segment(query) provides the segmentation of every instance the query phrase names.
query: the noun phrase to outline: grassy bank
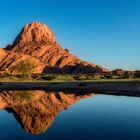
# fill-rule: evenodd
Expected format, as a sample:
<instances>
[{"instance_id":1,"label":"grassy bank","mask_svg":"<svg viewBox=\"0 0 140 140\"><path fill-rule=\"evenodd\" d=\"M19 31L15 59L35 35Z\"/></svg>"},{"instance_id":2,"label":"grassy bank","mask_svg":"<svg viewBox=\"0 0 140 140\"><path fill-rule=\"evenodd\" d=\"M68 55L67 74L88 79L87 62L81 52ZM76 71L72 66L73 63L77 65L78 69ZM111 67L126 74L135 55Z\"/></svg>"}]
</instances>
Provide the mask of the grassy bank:
<instances>
[{"instance_id":1,"label":"grassy bank","mask_svg":"<svg viewBox=\"0 0 140 140\"><path fill-rule=\"evenodd\" d=\"M34 74L30 75L5 75L0 77L0 81L3 82L3 81L8 82L13 82L17 81L22 82L26 81L39 82L41 81L46 82L44 81L49 82L63 82L80 81L85 81L90 82L90 81L94 82L95 80L95 82L99 81L103 82L110 81L110 82L117 81L140 81L140 78L136 77L126 76L128 77L123 76L111 75L112 76L96 75L76 75L60 74Z\"/></svg>"}]
</instances>

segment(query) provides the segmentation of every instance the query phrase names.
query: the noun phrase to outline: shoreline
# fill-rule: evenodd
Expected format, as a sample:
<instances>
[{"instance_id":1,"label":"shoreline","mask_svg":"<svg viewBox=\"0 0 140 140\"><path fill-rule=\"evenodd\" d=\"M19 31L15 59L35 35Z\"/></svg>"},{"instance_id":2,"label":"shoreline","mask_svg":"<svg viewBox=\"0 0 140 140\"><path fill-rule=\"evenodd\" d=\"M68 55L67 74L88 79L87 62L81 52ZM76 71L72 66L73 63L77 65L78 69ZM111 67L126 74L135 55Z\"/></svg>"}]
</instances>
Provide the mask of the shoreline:
<instances>
[{"instance_id":1,"label":"shoreline","mask_svg":"<svg viewBox=\"0 0 140 140\"><path fill-rule=\"evenodd\" d=\"M92 93L90 92L97 93L105 94L118 95L137 96L140 96L140 82L138 81L112 81L114 82L108 81L104 82L104 81L97 81L92 82L0 82L0 91L9 90L39 90L56 91L74 92L79 93Z\"/></svg>"}]
</instances>

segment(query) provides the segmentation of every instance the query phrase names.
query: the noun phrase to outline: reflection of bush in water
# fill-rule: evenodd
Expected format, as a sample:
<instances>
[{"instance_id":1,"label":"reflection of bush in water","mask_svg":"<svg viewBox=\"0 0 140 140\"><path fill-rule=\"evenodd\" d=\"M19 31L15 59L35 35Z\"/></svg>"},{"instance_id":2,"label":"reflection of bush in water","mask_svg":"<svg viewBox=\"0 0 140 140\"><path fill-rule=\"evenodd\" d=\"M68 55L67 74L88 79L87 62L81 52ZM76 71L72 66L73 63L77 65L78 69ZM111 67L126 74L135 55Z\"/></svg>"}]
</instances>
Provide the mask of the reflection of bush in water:
<instances>
[{"instance_id":1,"label":"reflection of bush in water","mask_svg":"<svg viewBox=\"0 0 140 140\"><path fill-rule=\"evenodd\" d=\"M34 98L34 96L33 91L14 91L11 95L14 101L15 100L22 101L23 102L24 101L29 102L33 100Z\"/></svg>"}]
</instances>

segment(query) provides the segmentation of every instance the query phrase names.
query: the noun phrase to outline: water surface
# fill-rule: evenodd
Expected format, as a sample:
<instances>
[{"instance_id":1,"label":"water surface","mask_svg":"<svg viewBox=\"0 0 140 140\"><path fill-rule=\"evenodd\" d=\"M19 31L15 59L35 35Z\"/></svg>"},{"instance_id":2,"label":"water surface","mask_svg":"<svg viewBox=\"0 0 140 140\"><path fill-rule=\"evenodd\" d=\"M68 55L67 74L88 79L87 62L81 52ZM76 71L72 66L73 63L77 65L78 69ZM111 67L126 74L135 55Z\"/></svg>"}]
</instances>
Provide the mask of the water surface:
<instances>
[{"instance_id":1,"label":"water surface","mask_svg":"<svg viewBox=\"0 0 140 140\"><path fill-rule=\"evenodd\" d=\"M96 95L92 93L88 94L82 94L58 92L36 91L4 91L0 93L0 130L0 139L33 140L59 139L62 140L70 139L77 140L93 139L98 140L124 140L133 139L138 140L140 139L140 135L139 131L140 127L140 98L134 97L119 96L103 95L100 94Z\"/></svg>"}]
</instances>

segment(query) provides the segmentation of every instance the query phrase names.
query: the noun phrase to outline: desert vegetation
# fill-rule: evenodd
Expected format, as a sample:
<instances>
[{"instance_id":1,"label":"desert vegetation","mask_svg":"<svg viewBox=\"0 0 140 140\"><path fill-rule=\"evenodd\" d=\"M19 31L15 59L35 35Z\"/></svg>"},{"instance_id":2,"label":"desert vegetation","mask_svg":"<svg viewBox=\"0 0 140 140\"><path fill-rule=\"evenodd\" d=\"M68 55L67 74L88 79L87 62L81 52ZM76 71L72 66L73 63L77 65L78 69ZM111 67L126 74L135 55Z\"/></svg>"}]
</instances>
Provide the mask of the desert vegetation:
<instances>
[{"instance_id":1,"label":"desert vegetation","mask_svg":"<svg viewBox=\"0 0 140 140\"><path fill-rule=\"evenodd\" d=\"M34 70L36 67L35 63L33 61L29 60L22 60L16 63L16 64L11 67L10 68L11 73L12 72L19 73L21 75L26 75L30 76L34 71Z\"/></svg>"},{"instance_id":2,"label":"desert vegetation","mask_svg":"<svg viewBox=\"0 0 140 140\"><path fill-rule=\"evenodd\" d=\"M115 74L111 73L97 74L65 74L47 73L32 73L30 68L28 72L28 67L27 69L25 68L26 70L22 72L22 70L21 69L21 73L17 73L17 74L10 73L10 70L6 69L6 71L0 72L0 81L107 81L112 80L110 81L125 80L140 80L140 71L136 71L132 73L126 73L128 72L121 74ZM22 68L18 66L17 70L18 69L19 70ZM34 67L32 66L31 66L32 68Z\"/></svg>"}]
</instances>

